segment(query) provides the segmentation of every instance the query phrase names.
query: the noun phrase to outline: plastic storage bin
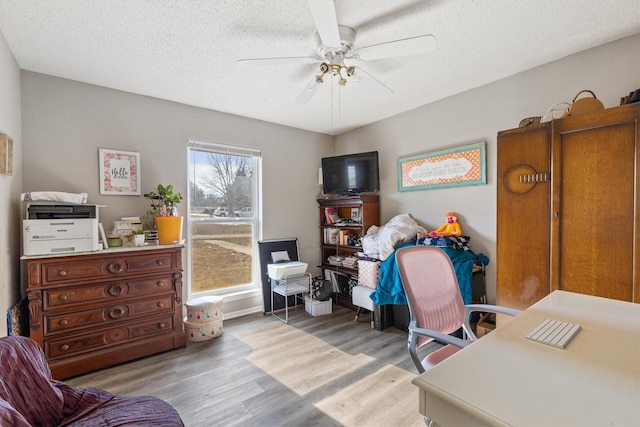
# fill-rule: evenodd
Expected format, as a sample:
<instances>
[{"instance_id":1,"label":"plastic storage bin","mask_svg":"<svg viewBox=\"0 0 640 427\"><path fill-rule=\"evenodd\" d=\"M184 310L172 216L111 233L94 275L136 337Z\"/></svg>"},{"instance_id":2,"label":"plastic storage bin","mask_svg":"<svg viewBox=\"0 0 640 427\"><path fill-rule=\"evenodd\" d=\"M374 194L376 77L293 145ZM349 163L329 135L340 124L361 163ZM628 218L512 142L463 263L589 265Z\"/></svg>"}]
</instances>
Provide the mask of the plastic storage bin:
<instances>
[{"instance_id":1,"label":"plastic storage bin","mask_svg":"<svg viewBox=\"0 0 640 427\"><path fill-rule=\"evenodd\" d=\"M305 311L309 314L314 317L333 313L332 312L332 300L322 301L312 299L308 296L305 296Z\"/></svg>"}]
</instances>

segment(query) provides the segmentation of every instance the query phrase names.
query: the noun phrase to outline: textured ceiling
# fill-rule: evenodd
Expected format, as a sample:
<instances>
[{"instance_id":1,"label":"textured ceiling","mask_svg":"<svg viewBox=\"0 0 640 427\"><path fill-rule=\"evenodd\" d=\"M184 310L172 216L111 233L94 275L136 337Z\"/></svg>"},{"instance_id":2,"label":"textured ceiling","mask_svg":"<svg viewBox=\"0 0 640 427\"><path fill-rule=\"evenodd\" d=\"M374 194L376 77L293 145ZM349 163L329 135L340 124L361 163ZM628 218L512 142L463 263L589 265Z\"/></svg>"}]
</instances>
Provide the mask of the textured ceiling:
<instances>
[{"instance_id":1,"label":"textured ceiling","mask_svg":"<svg viewBox=\"0 0 640 427\"><path fill-rule=\"evenodd\" d=\"M358 65L393 90L391 94L370 77L339 87L325 79L310 102L300 105L293 102L317 72L318 64L289 64L253 66L238 66L237 59L266 57L315 56L317 45L314 21L306 1L297 0L0 0L0 28L21 69L37 72L322 133L337 134L359 127L596 46L640 32L640 0L424 0L334 0L338 23L356 29L355 48L423 34L433 34L437 39L437 49L429 54L365 62Z\"/></svg>"}]
</instances>

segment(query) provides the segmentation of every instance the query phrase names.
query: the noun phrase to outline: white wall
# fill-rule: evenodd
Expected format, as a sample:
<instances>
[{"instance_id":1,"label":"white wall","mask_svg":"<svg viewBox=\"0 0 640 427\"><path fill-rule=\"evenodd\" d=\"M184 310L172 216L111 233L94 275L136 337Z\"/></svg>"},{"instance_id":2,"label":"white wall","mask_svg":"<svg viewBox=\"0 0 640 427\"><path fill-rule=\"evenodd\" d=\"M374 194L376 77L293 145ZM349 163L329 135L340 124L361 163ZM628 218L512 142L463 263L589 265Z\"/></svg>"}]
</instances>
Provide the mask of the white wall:
<instances>
[{"instance_id":1,"label":"white wall","mask_svg":"<svg viewBox=\"0 0 640 427\"><path fill-rule=\"evenodd\" d=\"M607 108L619 105L620 97L640 87L640 34L589 50L531 70L341 135L336 138L337 154L373 150L380 151L381 185L381 218L384 223L398 213L410 213L419 222L432 231L444 222L444 213L451 210L457 213L464 233L471 236L472 248L475 252L482 252L490 258L487 274L487 286L489 301L495 302L496 228L496 137L498 131L517 127L521 118L543 115L549 106L559 101L570 101L577 92L583 89L592 89ZM460 146L479 141L487 141L487 185L409 192L397 192L397 158Z\"/></svg>"},{"instance_id":2,"label":"white wall","mask_svg":"<svg viewBox=\"0 0 640 427\"><path fill-rule=\"evenodd\" d=\"M0 101L0 132L8 134L13 140L13 175L0 175L0 237L0 292L0 337L8 334L5 314L8 308L20 300L19 264L20 248L20 207L19 198L22 185L21 181L22 169L21 164L22 152L20 80L20 72L16 62L6 43L4 37L0 32L0 93L2 97Z\"/></svg>"},{"instance_id":3,"label":"white wall","mask_svg":"<svg viewBox=\"0 0 640 427\"><path fill-rule=\"evenodd\" d=\"M106 229L111 228L113 221L121 216L142 215L148 210L148 201L141 196L107 196L99 194L98 165L98 148L108 148L139 152L141 157L141 184L143 193L160 183L171 184L183 194L187 194L187 139L194 139L262 148L263 192L263 239L299 237L301 259L317 263L319 239L316 196L318 192L317 173L320 159L333 151L333 137L147 97L30 72L22 71L23 130L24 136L23 192L46 190L89 193L89 203L108 205L99 212ZM225 298L225 314L263 306L260 298L241 302Z\"/></svg>"}]
</instances>

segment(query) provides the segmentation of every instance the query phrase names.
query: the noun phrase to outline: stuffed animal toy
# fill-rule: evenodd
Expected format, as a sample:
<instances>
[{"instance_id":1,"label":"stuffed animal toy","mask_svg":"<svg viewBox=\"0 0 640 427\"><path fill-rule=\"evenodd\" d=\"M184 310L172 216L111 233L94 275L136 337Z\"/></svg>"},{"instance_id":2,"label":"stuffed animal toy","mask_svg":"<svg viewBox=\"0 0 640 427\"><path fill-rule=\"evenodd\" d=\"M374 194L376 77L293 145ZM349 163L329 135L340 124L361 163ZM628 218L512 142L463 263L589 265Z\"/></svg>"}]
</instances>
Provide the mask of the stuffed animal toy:
<instances>
[{"instance_id":1,"label":"stuffed animal toy","mask_svg":"<svg viewBox=\"0 0 640 427\"><path fill-rule=\"evenodd\" d=\"M457 221L457 215L453 212L447 212L445 215L446 223L442 225L437 229L429 233L429 236L434 237L454 236L458 236L462 235L461 227Z\"/></svg>"}]
</instances>

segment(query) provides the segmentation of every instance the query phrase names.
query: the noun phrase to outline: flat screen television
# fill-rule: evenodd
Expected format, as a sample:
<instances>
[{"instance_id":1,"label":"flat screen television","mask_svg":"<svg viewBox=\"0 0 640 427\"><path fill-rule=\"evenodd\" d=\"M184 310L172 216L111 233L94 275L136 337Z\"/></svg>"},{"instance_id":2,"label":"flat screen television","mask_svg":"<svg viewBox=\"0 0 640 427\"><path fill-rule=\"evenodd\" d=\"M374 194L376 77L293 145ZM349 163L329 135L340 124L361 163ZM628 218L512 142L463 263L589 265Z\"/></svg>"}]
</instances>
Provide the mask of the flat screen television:
<instances>
[{"instance_id":1,"label":"flat screen television","mask_svg":"<svg viewBox=\"0 0 640 427\"><path fill-rule=\"evenodd\" d=\"M352 154L322 158L322 182L324 194L355 195L367 192L375 192L379 191L379 174L378 151Z\"/></svg>"}]
</instances>

